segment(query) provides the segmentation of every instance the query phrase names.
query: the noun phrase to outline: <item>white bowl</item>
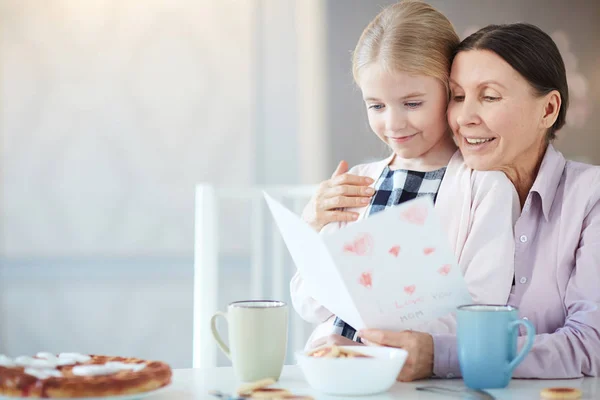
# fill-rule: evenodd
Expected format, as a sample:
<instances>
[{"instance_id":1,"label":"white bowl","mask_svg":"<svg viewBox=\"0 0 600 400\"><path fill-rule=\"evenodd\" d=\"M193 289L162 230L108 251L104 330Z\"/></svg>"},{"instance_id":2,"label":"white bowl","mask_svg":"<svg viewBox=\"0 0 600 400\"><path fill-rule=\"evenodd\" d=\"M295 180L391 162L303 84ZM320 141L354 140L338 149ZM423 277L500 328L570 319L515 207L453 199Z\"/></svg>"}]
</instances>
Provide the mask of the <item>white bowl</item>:
<instances>
[{"instance_id":1,"label":"white bowl","mask_svg":"<svg viewBox=\"0 0 600 400\"><path fill-rule=\"evenodd\" d=\"M366 358L324 358L307 356L305 351L295 353L298 364L310 386L317 390L326 394L354 396L359 395L369 395L387 391L393 385L405 362L408 354L405 350L395 348L367 346L339 346L343 348L347 348L372 357Z\"/></svg>"}]
</instances>

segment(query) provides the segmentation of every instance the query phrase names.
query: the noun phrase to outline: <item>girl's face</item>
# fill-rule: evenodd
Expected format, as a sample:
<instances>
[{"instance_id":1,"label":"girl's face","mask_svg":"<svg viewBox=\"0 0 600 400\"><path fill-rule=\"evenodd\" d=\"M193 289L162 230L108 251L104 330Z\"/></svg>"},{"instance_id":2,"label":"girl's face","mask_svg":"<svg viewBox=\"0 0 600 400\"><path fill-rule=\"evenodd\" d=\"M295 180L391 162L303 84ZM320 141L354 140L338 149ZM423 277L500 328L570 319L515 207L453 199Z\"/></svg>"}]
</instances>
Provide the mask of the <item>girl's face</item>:
<instances>
[{"instance_id":1,"label":"girl's face","mask_svg":"<svg viewBox=\"0 0 600 400\"><path fill-rule=\"evenodd\" d=\"M393 150L398 157L405 159L416 159L424 156L437 145L447 140L448 128L446 115L447 101L447 92L443 84L436 78L420 75L411 75L401 71L389 72L381 67L377 62L364 67L360 72L359 83L367 109L369 123L371 128L377 136Z\"/></svg>"}]
</instances>

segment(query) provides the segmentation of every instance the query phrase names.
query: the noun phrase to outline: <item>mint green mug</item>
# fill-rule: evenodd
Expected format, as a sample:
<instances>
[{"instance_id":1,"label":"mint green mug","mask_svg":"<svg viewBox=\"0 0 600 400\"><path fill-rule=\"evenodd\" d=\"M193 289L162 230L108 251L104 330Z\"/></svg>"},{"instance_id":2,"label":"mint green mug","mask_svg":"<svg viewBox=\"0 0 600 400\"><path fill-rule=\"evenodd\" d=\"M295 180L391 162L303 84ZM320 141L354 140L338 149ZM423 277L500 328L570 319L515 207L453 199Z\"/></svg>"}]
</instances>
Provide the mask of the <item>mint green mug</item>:
<instances>
[{"instance_id":1,"label":"mint green mug","mask_svg":"<svg viewBox=\"0 0 600 400\"><path fill-rule=\"evenodd\" d=\"M287 349L288 329L288 307L286 303L279 301L264 300L236 301L228 305L227 313L218 311L211 317L211 328L213 336L222 351L231 360L236 377L240 380L246 382L267 378L279 379L283 367ZM219 316L225 318L228 324L228 345L223 340L216 329L216 321Z\"/></svg>"}]
</instances>

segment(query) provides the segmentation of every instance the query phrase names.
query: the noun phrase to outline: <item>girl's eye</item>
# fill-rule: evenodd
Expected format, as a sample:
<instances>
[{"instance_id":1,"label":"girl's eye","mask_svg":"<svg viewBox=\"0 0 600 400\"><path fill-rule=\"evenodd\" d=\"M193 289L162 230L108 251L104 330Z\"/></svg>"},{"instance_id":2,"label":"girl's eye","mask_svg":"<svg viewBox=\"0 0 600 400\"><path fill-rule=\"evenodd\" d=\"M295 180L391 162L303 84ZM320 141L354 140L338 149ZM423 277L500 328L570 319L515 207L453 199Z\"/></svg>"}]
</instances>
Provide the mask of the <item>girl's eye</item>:
<instances>
[{"instance_id":1,"label":"girl's eye","mask_svg":"<svg viewBox=\"0 0 600 400\"><path fill-rule=\"evenodd\" d=\"M422 102L409 102L405 103L405 106L411 109L417 108L421 106L422 104Z\"/></svg>"},{"instance_id":2,"label":"girl's eye","mask_svg":"<svg viewBox=\"0 0 600 400\"><path fill-rule=\"evenodd\" d=\"M368 110L369 109L379 110L383 108L383 105L379 104L375 104L368 106Z\"/></svg>"},{"instance_id":3,"label":"girl's eye","mask_svg":"<svg viewBox=\"0 0 600 400\"><path fill-rule=\"evenodd\" d=\"M460 102L464 101L465 96L459 95L455 95L457 96L453 96L453 100L456 102Z\"/></svg>"}]
</instances>

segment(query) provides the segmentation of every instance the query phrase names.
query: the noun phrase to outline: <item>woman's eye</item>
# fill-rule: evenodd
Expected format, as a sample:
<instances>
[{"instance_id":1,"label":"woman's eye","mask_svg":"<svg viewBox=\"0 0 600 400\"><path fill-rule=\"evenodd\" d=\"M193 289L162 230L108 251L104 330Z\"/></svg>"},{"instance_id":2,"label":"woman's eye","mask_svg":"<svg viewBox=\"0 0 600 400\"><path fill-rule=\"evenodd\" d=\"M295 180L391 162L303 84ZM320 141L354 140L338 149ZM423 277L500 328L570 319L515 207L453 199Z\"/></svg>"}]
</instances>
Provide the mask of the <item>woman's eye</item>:
<instances>
[{"instance_id":1,"label":"woman's eye","mask_svg":"<svg viewBox=\"0 0 600 400\"><path fill-rule=\"evenodd\" d=\"M379 110L383 108L383 105L379 104L372 104L374 105L369 105L368 108L369 109Z\"/></svg>"},{"instance_id":2,"label":"woman's eye","mask_svg":"<svg viewBox=\"0 0 600 400\"><path fill-rule=\"evenodd\" d=\"M491 102L496 101L500 99L500 97L490 96L485 96L483 97L485 101L487 101Z\"/></svg>"},{"instance_id":3,"label":"woman's eye","mask_svg":"<svg viewBox=\"0 0 600 400\"><path fill-rule=\"evenodd\" d=\"M461 95L456 95L451 98L456 102L460 102L464 101L465 96Z\"/></svg>"}]
</instances>

